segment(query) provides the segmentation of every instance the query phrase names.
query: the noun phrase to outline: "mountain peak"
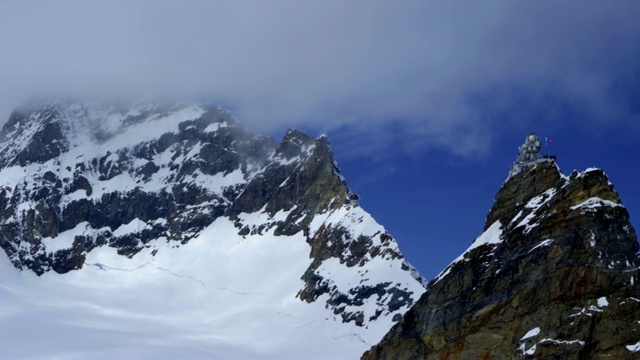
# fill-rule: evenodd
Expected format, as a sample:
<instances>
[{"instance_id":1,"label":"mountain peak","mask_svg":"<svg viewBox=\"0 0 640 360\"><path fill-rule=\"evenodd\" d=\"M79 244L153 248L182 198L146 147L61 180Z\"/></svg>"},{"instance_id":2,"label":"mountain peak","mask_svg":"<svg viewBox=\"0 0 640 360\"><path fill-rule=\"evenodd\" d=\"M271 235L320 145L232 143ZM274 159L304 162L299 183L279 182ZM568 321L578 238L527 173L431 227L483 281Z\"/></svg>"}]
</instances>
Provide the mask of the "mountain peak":
<instances>
[{"instance_id":1,"label":"mountain peak","mask_svg":"<svg viewBox=\"0 0 640 360\"><path fill-rule=\"evenodd\" d=\"M638 239L619 197L603 170L591 168L565 177L553 159L536 156L539 147L524 144L514 170L496 195L481 235L428 285L427 291L416 304L379 344L365 354L364 359L515 358L635 358L640 336L640 301ZM530 136L526 140L535 144L537 137Z\"/></svg>"},{"instance_id":2,"label":"mountain peak","mask_svg":"<svg viewBox=\"0 0 640 360\"><path fill-rule=\"evenodd\" d=\"M16 165L25 165L34 162L43 162L59 155L68 148L68 144L65 140L61 125L57 120L60 116L58 109L51 105L42 105L30 113L14 110L10 116L9 121L5 124L0 132L0 166Z\"/></svg>"},{"instance_id":3,"label":"mountain peak","mask_svg":"<svg viewBox=\"0 0 640 360\"><path fill-rule=\"evenodd\" d=\"M159 296L156 280L169 274L181 280L172 291L181 292L184 284L203 304L220 297L221 289L236 294L232 301L215 300L220 308L229 309L232 323L249 311L266 311L276 324L322 331L323 341L358 354L375 341L425 292L418 272L403 258L393 237L360 207L336 163L327 136L313 138L297 130L289 130L278 145L273 139L252 133L221 108L212 105L163 103L120 105L73 102L55 102L17 109L0 135L0 245L14 267L63 283L83 295L88 284L66 280L85 276L119 286L123 274L154 273L152 277L139 276L139 287ZM316 339L297 331L290 335L300 344L314 343ZM266 328L259 336L270 339L278 336ZM117 296L97 288L85 293ZM261 297L238 298L261 293ZM255 340L244 340L254 346Z\"/></svg>"}]
</instances>

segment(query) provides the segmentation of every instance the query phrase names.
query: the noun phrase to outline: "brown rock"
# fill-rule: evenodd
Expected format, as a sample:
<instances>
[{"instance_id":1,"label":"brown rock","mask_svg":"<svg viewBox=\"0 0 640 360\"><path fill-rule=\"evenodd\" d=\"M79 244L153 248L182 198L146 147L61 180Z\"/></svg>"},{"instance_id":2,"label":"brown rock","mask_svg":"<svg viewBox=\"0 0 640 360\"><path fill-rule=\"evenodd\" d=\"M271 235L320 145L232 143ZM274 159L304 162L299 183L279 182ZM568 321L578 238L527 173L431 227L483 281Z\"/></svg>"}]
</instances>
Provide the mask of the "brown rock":
<instances>
[{"instance_id":1,"label":"brown rock","mask_svg":"<svg viewBox=\"0 0 640 360\"><path fill-rule=\"evenodd\" d=\"M640 301L638 243L636 234L628 220L629 216L613 187L602 170L591 170L568 177L563 175L551 159L530 166L509 178L497 194L484 228L490 232L498 221L501 226L499 239L472 248L429 284L428 290L398 324L392 328L382 341L364 354L362 359L499 359L529 358L534 359L640 359L640 352L632 352L630 347L640 341Z\"/></svg>"}]
</instances>

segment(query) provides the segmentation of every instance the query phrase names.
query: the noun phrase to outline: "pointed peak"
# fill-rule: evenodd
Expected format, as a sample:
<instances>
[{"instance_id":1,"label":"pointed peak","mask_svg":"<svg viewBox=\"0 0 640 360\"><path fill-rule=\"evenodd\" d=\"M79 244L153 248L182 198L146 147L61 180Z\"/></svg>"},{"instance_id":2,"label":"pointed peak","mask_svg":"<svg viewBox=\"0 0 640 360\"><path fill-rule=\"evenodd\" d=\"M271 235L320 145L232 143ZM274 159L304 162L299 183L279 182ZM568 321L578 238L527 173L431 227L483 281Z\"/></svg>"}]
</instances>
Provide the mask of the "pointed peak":
<instances>
[{"instance_id":1,"label":"pointed peak","mask_svg":"<svg viewBox=\"0 0 640 360\"><path fill-rule=\"evenodd\" d=\"M278 147L277 152L287 159L291 159L311 150L316 144L316 140L300 130L292 129L288 129L284 136L282 141Z\"/></svg>"},{"instance_id":2,"label":"pointed peak","mask_svg":"<svg viewBox=\"0 0 640 360\"><path fill-rule=\"evenodd\" d=\"M311 143L314 139L302 131L295 129L290 128L286 132L283 138L282 143L288 143L300 146L304 145L306 143Z\"/></svg>"},{"instance_id":3,"label":"pointed peak","mask_svg":"<svg viewBox=\"0 0 640 360\"><path fill-rule=\"evenodd\" d=\"M483 232L469 248L429 283L427 293L381 341L364 355L362 359L401 358L459 358L469 354L483 354L488 358L500 358L507 354L528 355L539 358L569 357L584 351L614 358L628 358L630 344L637 342L637 315L640 311L638 279L640 262L638 239L619 196L602 170L594 168L564 176L554 161L540 156L537 136L530 134L526 139L512 173L498 192L487 218ZM608 343L602 344L602 334L615 334Z\"/></svg>"}]
</instances>

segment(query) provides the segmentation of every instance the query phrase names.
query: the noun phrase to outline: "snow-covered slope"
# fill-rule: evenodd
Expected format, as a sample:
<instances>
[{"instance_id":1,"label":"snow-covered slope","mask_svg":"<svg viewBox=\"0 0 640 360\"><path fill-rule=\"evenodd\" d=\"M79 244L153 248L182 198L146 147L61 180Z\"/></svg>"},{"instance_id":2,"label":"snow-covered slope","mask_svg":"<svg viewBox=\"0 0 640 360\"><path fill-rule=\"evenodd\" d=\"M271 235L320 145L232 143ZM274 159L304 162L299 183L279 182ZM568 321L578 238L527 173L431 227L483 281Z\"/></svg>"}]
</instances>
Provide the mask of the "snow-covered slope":
<instances>
[{"instance_id":1,"label":"snow-covered slope","mask_svg":"<svg viewBox=\"0 0 640 360\"><path fill-rule=\"evenodd\" d=\"M237 237L237 230L227 218L220 218L185 245L180 247L162 240L152 241L148 247L130 259L119 255L112 248L102 247L89 252L83 269L62 275L50 271L39 277L30 271L16 272L4 258L0 275L3 311L0 321L4 354L12 358L32 357L95 358L200 358L357 358L365 347L378 341L391 325L389 316L368 324L365 329L353 323L342 323L341 318L325 308L323 298L308 304L295 297L304 284L300 277L310 264L309 249L301 233L293 236L249 235L244 239ZM369 271L375 280L405 281L380 261L359 271ZM347 286L362 280L357 272L351 273L333 265L325 270ZM364 313L369 316L379 309L374 299L365 299ZM262 223L267 219L252 215L250 222Z\"/></svg>"},{"instance_id":2,"label":"snow-covered slope","mask_svg":"<svg viewBox=\"0 0 640 360\"><path fill-rule=\"evenodd\" d=\"M356 358L378 340L424 291L423 280L403 258L393 238L355 201L334 161L326 136L314 139L292 129L278 146L270 138L253 135L219 107L205 105L145 104L120 106L61 102L17 109L0 134L0 244L8 256L0 261L0 319L2 354L14 358Z\"/></svg>"}]
</instances>

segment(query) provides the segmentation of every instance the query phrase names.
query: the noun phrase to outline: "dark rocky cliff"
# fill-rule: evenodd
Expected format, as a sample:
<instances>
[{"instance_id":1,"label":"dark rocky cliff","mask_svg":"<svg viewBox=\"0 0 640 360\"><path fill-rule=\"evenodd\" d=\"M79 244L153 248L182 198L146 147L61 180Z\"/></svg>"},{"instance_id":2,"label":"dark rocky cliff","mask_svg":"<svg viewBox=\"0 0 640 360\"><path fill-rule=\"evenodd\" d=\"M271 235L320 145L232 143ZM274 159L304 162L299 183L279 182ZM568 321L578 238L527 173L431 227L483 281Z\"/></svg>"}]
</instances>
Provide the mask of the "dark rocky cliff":
<instances>
[{"instance_id":1,"label":"dark rocky cliff","mask_svg":"<svg viewBox=\"0 0 640 360\"><path fill-rule=\"evenodd\" d=\"M484 234L461 256L428 285L428 290L379 343L363 355L362 359L512 359L516 358L547 359L640 359L640 301L638 240L635 232L628 220L629 216L604 172L596 169L564 176L552 159L542 159L511 176L496 195L494 204L487 217Z\"/></svg>"}]
</instances>

